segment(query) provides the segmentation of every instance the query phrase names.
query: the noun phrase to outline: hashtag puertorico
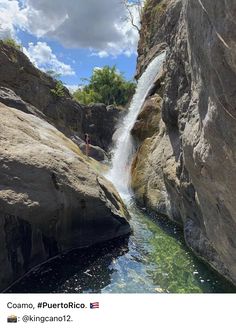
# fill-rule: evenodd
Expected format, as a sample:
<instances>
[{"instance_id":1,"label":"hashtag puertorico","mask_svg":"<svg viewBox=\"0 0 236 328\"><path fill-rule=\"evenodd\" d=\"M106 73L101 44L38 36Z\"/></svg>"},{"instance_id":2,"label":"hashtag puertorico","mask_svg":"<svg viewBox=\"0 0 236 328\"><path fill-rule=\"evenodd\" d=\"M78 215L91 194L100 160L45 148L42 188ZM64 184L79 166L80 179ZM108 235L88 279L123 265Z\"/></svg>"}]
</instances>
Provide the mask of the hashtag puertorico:
<instances>
[{"instance_id":1,"label":"hashtag puertorico","mask_svg":"<svg viewBox=\"0 0 236 328\"><path fill-rule=\"evenodd\" d=\"M68 308L77 309L82 309L86 308L86 305L83 303L70 302L66 303L53 303L43 302L39 302L38 304L38 308L53 308L70 309Z\"/></svg>"}]
</instances>

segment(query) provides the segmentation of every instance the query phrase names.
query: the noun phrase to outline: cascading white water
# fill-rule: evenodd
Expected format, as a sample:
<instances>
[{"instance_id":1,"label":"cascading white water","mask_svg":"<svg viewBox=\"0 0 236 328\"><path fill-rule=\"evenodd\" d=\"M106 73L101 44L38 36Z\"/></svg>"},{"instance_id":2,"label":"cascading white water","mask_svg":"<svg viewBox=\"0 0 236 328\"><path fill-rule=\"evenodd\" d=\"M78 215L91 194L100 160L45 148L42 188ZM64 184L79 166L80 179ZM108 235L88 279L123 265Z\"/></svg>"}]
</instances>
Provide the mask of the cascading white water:
<instances>
[{"instance_id":1,"label":"cascading white water","mask_svg":"<svg viewBox=\"0 0 236 328\"><path fill-rule=\"evenodd\" d=\"M132 100L127 114L123 121L121 128L119 130L119 135L115 147L114 154L112 160L112 165L111 170L107 173L106 178L110 180L116 187L120 194L127 198L130 194L130 167L132 158L134 151L134 146L132 138L130 132L135 123L136 120L150 89L151 89L165 57L165 52L163 52L154 59L148 66L145 71L140 78L138 82L135 94Z\"/></svg>"}]
</instances>

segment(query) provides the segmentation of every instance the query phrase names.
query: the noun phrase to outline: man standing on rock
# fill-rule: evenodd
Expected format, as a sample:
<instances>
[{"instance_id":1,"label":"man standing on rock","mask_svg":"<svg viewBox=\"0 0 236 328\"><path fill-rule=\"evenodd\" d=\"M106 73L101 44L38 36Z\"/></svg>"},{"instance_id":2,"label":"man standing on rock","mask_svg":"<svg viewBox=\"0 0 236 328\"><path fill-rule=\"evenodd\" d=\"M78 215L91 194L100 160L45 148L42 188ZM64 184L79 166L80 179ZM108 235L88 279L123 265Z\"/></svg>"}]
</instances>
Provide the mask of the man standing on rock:
<instances>
[{"instance_id":1,"label":"man standing on rock","mask_svg":"<svg viewBox=\"0 0 236 328\"><path fill-rule=\"evenodd\" d=\"M86 156L89 156L90 144L90 138L88 133L85 133L85 142L86 146L85 150Z\"/></svg>"}]
</instances>

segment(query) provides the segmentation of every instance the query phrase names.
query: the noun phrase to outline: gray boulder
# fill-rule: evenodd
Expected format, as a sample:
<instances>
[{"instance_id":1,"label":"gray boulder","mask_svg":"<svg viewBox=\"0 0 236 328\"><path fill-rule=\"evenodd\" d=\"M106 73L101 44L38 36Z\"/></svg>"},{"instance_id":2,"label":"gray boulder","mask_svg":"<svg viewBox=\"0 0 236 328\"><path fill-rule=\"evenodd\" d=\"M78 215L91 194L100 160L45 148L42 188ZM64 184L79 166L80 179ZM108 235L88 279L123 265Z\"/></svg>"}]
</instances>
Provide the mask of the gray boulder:
<instances>
[{"instance_id":1,"label":"gray boulder","mask_svg":"<svg viewBox=\"0 0 236 328\"><path fill-rule=\"evenodd\" d=\"M112 185L104 178L93 171L86 158L77 146L54 127L36 116L0 104L0 182L0 223L1 227L0 250L0 261L2 270L0 272L0 290L6 287L32 267L66 250L79 247L87 247L93 244L123 236L130 232L130 227L127 220L128 214L122 201Z\"/></svg>"},{"instance_id":2,"label":"gray boulder","mask_svg":"<svg viewBox=\"0 0 236 328\"><path fill-rule=\"evenodd\" d=\"M40 117L46 119L45 115L32 105L24 101L12 90L8 88L0 86L0 102L6 105L7 106L15 108L20 110L26 113L29 113Z\"/></svg>"},{"instance_id":3,"label":"gray boulder","mask_svg":"<svg viewBox=\"0 0 236 328\"><path fill-rule=\"evenodd\" d=\"M84 131L90 135L91 143L94 145L98 146L106 151L108 151L112 143L112 137L116 129L117 124L121 118L125 111L116 107L112 106L107 106L103 104L93 104L84 107L82 127Z\"/></svg>"},{"instance_id":4,"label":"gray boulder","mask_svg":"<svg viewBox=\"0 0 236 328\"><path fill-rule=\"evenodd\" d=\"M89 152L88 156L91 157L97 161L102 162L107 162L108 160L108 156L106 152L101 148L97 146L91 145L89 145ZM75 136L72 136L71 138L73 142L75 142L83 153L85 156L86 154L86 145L84 141L80 138Z\"/></svg>"}]
</instances>

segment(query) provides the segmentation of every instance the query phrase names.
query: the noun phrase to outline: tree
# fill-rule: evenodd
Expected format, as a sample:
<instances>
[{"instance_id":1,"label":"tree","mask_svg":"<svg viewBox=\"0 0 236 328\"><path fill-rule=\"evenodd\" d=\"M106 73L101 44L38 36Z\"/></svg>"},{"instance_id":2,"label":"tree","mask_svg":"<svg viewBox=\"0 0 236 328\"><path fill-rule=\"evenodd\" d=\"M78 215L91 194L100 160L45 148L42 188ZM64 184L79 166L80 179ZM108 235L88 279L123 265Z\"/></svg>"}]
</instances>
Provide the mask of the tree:
<instances>
[{"instance_id":1,"label":"tree","mask_svg":"<svg viewBox=\"0 0 236 328\"><path fill-rule=\"evenodd\" d=\"M127 12L127 17L125 17L125 20L128 20L135 29L140 33L140 29L139 25L135 22L135 15L134 11L137 11L138 13L139 20L141 20L142 10L143 5L143 1L141 0L132 0L132 2L131 2L128 0L122 0L122 2Z\"/></svg>"},{"instance_id":2,"label":"tree","mask_svg":"<svg viewBox=\"0 0 236 328\"><path fill-rule=\"evenodd\" d=\"M83 87L79 88L73 95L76 100L84 104L88 104L93 102L97 102L104 103L107 105L111 104L124 106L128 103L132 96L135 90L136 85L134 82L125 80L124 76L118 72L115 66L111 67L107 66L102 67L104 68L94 70L92 75L90 79L88 79L88 84Z\"/></svg>"},{"instance_id":3,"label":"tree","mask_svg":"<svg viewBox=\"0 0 236 328\"><path fill-rule=\"evenodd\" d=\"M73 98L80 103L87 105L94 102L97 102L97 98L98 98L94 91L89 88L88 86L83 86L85 87L81 87L73 93Z\"/></svg>"}]
</instances>

